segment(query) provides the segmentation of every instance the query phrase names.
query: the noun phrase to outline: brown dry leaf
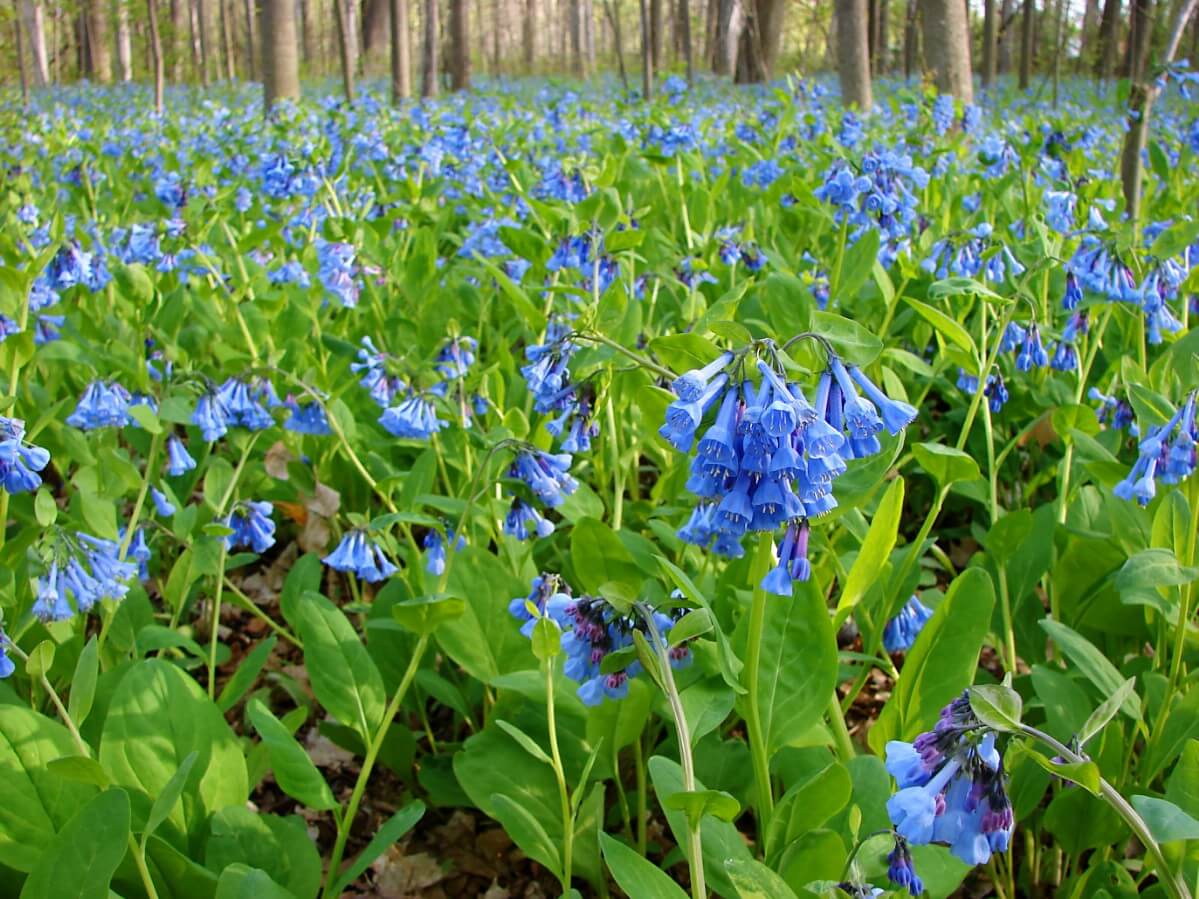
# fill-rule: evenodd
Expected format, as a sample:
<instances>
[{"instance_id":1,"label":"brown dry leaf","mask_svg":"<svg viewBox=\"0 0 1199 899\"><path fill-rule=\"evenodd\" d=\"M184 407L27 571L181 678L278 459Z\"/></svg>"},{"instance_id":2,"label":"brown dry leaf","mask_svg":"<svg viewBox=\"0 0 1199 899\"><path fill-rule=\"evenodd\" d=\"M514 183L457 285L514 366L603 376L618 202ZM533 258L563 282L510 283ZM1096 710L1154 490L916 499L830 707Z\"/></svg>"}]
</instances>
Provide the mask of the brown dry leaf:
<instances>
[{"instance_id":1,"label":"brown dry leaf","mask_svg":"<svg viewBox=\"0 0 1199 899\"><path fill-rule=\"evenodd\" d=\"M287 481L289 477L287 466L295 458L283 442L279 441L270 447L265 455L264 466L268 474L279 480Z\"/></svg>"},{"instance_id":2,"label":"brown dry leaf","mask_svg":"<svg viewBox=\"0 0 1199 899\"><path fill-rule=\"evenodd\" d=\"M493 881L485 893L483 894L482 899L510 899L510 892L505 888L500 886L497 882Z\"/></svg>"},{"instance_id":3,"label":"brown dry leaf","mask_svg":"<svg viewBox=\"0 0 1199 899\"><path fill-rule=\"evenodd\" d=\"M304 496L304 505L306 514L298 541L304 552L323 552L329 543L331 534L328 521L336 515L340 507L340 493L318 482L313 496Z\"/></svg>"},{"instance_id":4,"label":"brown dry leaf","mask_svg":"<svg viewBox=\"0 0 1199 899\"><path fill-rule=\"evenodd\" d=\"M437 884L445 877L445 873L432 855L423 852L407 855L401 847L394 846L371 866L375 875L375 894L381 899L413 899L420 896L420 891Z\"/></svg>"}]
</instances>

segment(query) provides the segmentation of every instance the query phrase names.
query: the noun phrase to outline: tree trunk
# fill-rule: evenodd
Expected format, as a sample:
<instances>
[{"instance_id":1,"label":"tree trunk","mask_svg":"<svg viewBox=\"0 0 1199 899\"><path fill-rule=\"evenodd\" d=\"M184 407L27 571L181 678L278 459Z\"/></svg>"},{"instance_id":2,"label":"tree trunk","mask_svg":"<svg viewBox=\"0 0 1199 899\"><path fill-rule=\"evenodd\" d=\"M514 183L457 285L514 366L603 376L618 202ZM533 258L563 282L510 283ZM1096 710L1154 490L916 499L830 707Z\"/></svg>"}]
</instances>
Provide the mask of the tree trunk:
<instances>
[{"instance_id":1,"label":"tree trunk","mask_svg":"<svg viewBox=\"0 0 1199 899\"><path fill-rule=\"evenodd\" d=\"M424 21L424 37L422 51L422 76L421 97L433 97L438 94L439 80L439 43L438 0L425 0Z\"/></svg>"},{"instance_id":2,"label":"tree trunk","mask_svg":"<svg viewBox=\"0 0 1199 899\"><path fill-rule=\"evenodd\" d=\"M252 81L257 79L257 56L255 51L256 39L256 0L244 0L244 13L246 21L246 57L248 77Z\"/></svg>"},{"instance_id":3,"label":"tree trunk","mask_svg":"<svg viewBox=\"0 0 1199 899\"><path fill-rule=\"evenodd\" d=\"M1027 90L1031 81L1034 47L1034 34L1035 0L1024 0L1022 18L1020 67L1019 72L1019 86L1021 90Z\"/></svg>"},{"instance_id":4,"label":"tree trunk","mask_svg":"<svg viewBox=\"0 0 1199 899\"><path fill-rule=\"evenodd\" d=\"M623 55L623 45L619 9L615 7L613 0L603 0L603 7L612 29L614 48L620 77L625 94L629 94L629 85Z\"/></svg>"},{"instance_id":5,"label":"tree trunk","mask_svg":"<svg viewBox=\"0 0 1199 899\"><path fill-rule=\"evenodd\" d=\"M107 0L89 0L87 5L86 26L89 74L92 80L99 83L108 83L112 81L112 65L108 33Z\"/></svg>"},{"instance_id":6,"label":"tree trunk","mask_svg":"<svg viewBox=\"0 0 1199 899\"><path fill-rule=\"evenodd\" d=\"M995 0L984 0L984 18L982 48L982 65L981 82L984 89L989 87L994 83L996 76L996 38L997 28Z\"/></svg>"},{"instance_id":7,"label":"tree trunk","mask_svg":"<svg viewBox=\"0 0 1199 899\"><path fill-rule=\"evenodd\" d=\"M317 66L319 53L315 43L315 28L313 24L310 5L310 0L299 0L298 8L300 19L300 28L299 33L302 46L302 63L307 66L310 74Z\"/></svg>"},{"instance_id":8,"label":"tree trunk","mask_svg":"<svg viewBox=\"0 0 1199 899\"><path fill-rule=\"evenodd\" d=\"M869 46L869 21L868 0L837 0L835 20L838 64L842 101L847 107L855 107L864 112L869 112L872 107L872 97Z\"/></svg>"},{"instance_id":9,"label":"tree trunk","mask_svg":"<svg viewBox=\"0 0 1199 899\"><path fill-rule=\"evenodd\" d=\"M1161 90L1154 83L1138 81L1133 84L1130 94L1127 119L1127 128L1121 155L1121 177L1127 215L1136 229L1140 215L1142 184L1142 156L1147 146L1152 106ZM1184 0L1175 8L1160 64L1165 67L1172 62L1177 52L1186 22L1199 5L1199 0ZM1139 46L1133 49L1142 62L1147 54L1149 45L1148 27L1136 35ZM1151 20L1152 4L1151 0L1145 3L1146 23Z\"/></svg>"},{"instance_id":10,"label":"tree trunk","mask_svg":"<svg viewBox=\"0 0 1199 899\"><path fill-rule=\"evenodd\" d=\"M44 26L44 10L41 2L33 2L33 0L24 0L22 14L18 17L18 21L23 17L25 30L27 35L32 66L32 84L37 87L46 87L49 83L50 77Z\"/></svg>"},{"instance_id":11,"label":"tree trunk","mask_svg":"<svg viewBox=\"0 0 1199 899\"><path fill-rule=\"evenodd\" d=\"M203 72L202 80L204 85L208 85L214 62L219 77L219 60L214 60L210 7L211 0L196 0L201 56L201 64Z\"/></svg>"},{"instance_id":12,"label":"tree trunk","mask_svg":"<svg viewBox=\"0 0 1199 899\"><path fill-rule=\"evenodd\" d=\"M1152 38L1153 12L1153 0L1132 0L1129 19L1130 29L1126 49L1124 65L1124 76L1135 82L1141 81Z\"/></svg>"},{"instance_id":13,"label":"tree trunk","mask_svg":"<svg viewBox=\"0 0 1199 899\"><path fill-rule=\"evenodd\" d=\"M296 23L296 6L294 0L261 0L261 27L262 65L265 109L268 113L277 101L300 98L298 43Z\"/></svg>"},{"instance_id":14,"label":"tree trunk","mask_svg":"<svg viewBox=\"0 0 1199 899\"><path fill-rule=\"evenodd\" d=\"M172 50L172 80L176 83L181 83L184 79L184 67L188 11L187 0L171 0L170 12L171 16L170 39Z\"/></svg>"},{"instance_id":15,"label":"tree trunk","mask_svg":"<svg viewBox=\"0 0 1199 899\"><path fill-rule=\"evenodd\" d=\"M719 17L719 0L706 0L704 20L704 41L703 48L705 65L715 70L717 24Z\"/></svg>"},{"instance_id":16,"label":"tree trunk","mask_svg":"<svg viewBox=\"0 0 1199 899\"><path fill-rule=\"evenodd\" d=\"M522 45L524 65L526 72L532 72L535 60L535 41L537 25L537 0L525 0L525 14L522 26Z\"/></svg>"},{"instance_id":17,"label":"tree trunk","mask_svg":"<svg viewBox=\"0 0 1199 899\"><path fill-rule=\"evenodd\" d=\"M501 36L504 16L502 15L503 5L502 0L492 0L492 75L497 77L500 73L501 61ZM482 27L481 19L479 23L480 31Z\"/></svg>"},{"instance_id":18,"label":"tree trunk","mask_svg":"<svg viewBox=\"0 0 1199 899\"><path fill-rule=\"evenodd\" d=\"M234 81L237 77L235 50L235 41L231 19L233 14L229 4L236 0L217 0L219 7L219 16L225 63L225 74L228 81Z\"/></svg>"},{"instance_id":19,"label":"tree trunk","mask_svg":"<svg viewBox=\"0 0 1199 899\"><path fill-rule=\"evenodd\" d=\"M648 102L652 98L654 77L653 50L653 36L650 4L650 0L639 0L639 7L641 30L642 91L643 100Z\"/></svg>"},{"instance_id":20,"label":"tree trunk","mask_svg":"<svg viewBox=\"0 0 1199 899\"><path fill-rule=\"evenodd\" d=\"M14 13L13 22L15 45L18 66L23 108L28 109L30 104L30 97L29 76L27 70L23 44L19 0L13 0Z\"/></svg>"},{"instance_id":21,"label":"tree trunk","mask_svg":"<svg viewBox=\"0 0 1199 899\"><path fill-rule=\"evenodd\" d=\"M116 41L118 63L120 71L120 77L123 82L131 82L133 77L132 64L132 43L128 11L124 0L116 0L115 7L117 28Z\"/></svg>"},{"instance_id":22,"label":"tree trunk","mask_svg":"<svg viewBox=\"0 0 1199 899\"><path fill-rule=\"evenodd\" d=\"M1099 0L1085 0L1084 15L1079 34L1079 48L1078 67L1081 71L1086 69L1088 57L1093 54L1093 36L1099 17Z\"/></svg>"},{"instance_id":23,"label":"tree trunk","mask_svg":"<svg viewBox=\"0 0 1199 899\"><path fill-rule=\"evenodd\" d=\"M904 79L911 79L915 67L918 50L917 7L917 0L908 0L905 17L904 38Z\"/></svg>"},{"instance_id":24,"label":"tree trunk","mask_svg":"<svg viewBox=\"0 0 1199 899\"><path fill-rule=\"evenodd\" d=\"M876 28L876 71L881 74L890 71L891 65L889 22L890 18L889 0L879 0Z\"/></svg>"},{"instance_id":25,"label":"tree trunk","mask_svg":"<svg viewBox=\"0 0 1199 899\"><path fill-rule=\"evenodd\" d=\"M468 89L470 85L470 30L467 0L450 0L450 22L451 56L450 65L451 87L454 91Z\"/></svg>"},{"instance_id":26,"label":"tree trunk","mask_svg":"<svg viewBox=\"0 0 1199 899\"><path fill-rule=\"evenodd\" d=\"M393 36L390 27L391 13L389 0L365 0L362 16L362 40L363 54L368 60L377 59Z\"/></svg>"},{"instance_id":27,"label":"tree trunk","mask_svg":"<svg viewBox=\"0 0 1199 899\"><path fill-rule=\"evenodd\" d=\"M678 0L679 8L680 40L681 41L687 81L689 85L694 83L695 78L691 27L691 13L689 0Z\"/></svg>"},{"instance_id":28,"label":"tree trunk","mask_svg":"<svg viewBox=\"0 0 1199 899\"><path fill-rule=\"evenodd\" d=\"M162 44L158 21L157 6L158 0L146 0L149 29L149 40L153 70L154 83L155 111L160 117L163 113L164 109L165 70Z\"/></svg>"},{"instance_id":29,"label":"tree trunk","mask_svg":"<svg viewBox=\"0 0 1199 899\"><path fill-rule=\"evenodd\" d=\"M1011 67L1011 54L1012 30L1011 26L1015 18L1016 14L1014 7L1016 0L1003 0L999 19L997 55L997 74L1002 75L1010 71Z\"/></svg>"},{"instance_id":30,"label":"tree trunk","mask_svg":"<svg viewBox=\"0 0 1199 899\"><path fill-rule=\"evenodd\" d=\"M335 17L344 94L348 103L352 103L355 95L354 74L354 62L350 42L351 24L347 21L346 0L334 0L333 13Z\"/></svg>"},{"instance_id":31,"label":"tree trunk","mask_svg":"<svg viewBox=\"0 0 1199 899\"><path fill-rule=\"evenodd\" d=\"M760 48L763 71L762 80L769 80L777 72L782 43L782 36L785 29L785 15L787 7L787 0L756 0L755 32L757 44Z\"/></svg>"},{"instance_id":32,"label":"tree trunk","mask_svg":"<svg viewBox=\"0 0 1199 899\"><path fill-rule=\"evenodd\" d=\"M1095 68L1095 76L1100 79L1110 79L1114 74L1118 48L1119 25L1121 13L1121 0L1105 0L1102 16L1100 22L1098 39L1099 45Z\"/></svg>"},{"instance_id":33,"label":"tree trunk","mask_svg":"<svg viewBox=\"0 0 1199 899\"><path fill-rule=\"evenodd\" d=\"M718 0L718 8L712 64L714 73L718 75L729 76L734 74L737 63L737 56L745 23L743 0Z\"/></svg>"},{"instance_id":34,"label":"tree trunk","mask_svg":"<svg viewBox=\"0 0 1199 899\"><path fill-rule=\"evenodd\" d=\"M964 104L973 103L973 90L969 39L965 7L962 0L922 0L922 11L925 55L927 64L934 74L936 86L941 93L953 95Z\"/></svg>"},{"instance_id":35,"label":"tree trunk","mask_svg":"<svg viewBox=\"0 0 1199 899\"><path fill-rule=\"evenodd\" d=\"M572 71L575 76L582 77L584 73L583 69L582 24L582 0L568 0L570 44L572 60Z\"/></svg>"},{"instance_id":36,"label":"tree trunk","mask_svg":"<svg viewBox=\"0 0 1199 899\"><path fill-rule=\"evenodd\" d=\"M650 28L652 61L655 72L660 71L663 63L663 47L664 37L663 4L666 0L650 0ZM571 0L572 3L578 0Z\"/></svg>"},{"instance_id":37,"label":"tree trunk","mask_svg":"<svg viewBox=\"0 0 1199 899\"><path fill-rule=\"evenodd\" d=\"M408 0L390 0L391 61L392 101L393 105L400 105L402 101L410 97L412 92L411 77L411 53L409 29L409 15Z\"/></svg>"}]
</instances>

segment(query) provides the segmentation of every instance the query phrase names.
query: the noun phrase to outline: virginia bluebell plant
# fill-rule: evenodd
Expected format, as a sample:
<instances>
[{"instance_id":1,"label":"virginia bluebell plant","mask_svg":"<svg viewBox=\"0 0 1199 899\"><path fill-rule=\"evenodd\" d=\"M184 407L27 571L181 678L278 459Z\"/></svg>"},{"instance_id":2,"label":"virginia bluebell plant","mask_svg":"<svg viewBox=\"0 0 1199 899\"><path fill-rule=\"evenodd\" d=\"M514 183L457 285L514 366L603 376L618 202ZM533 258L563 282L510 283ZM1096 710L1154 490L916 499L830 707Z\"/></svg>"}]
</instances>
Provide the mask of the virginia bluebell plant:
<instances>
[{"instance_id":1,"label":"virginia bluebell plant","mask_svg":"<svg viewBox=\"0 0 1199 899\"><path fill-rule=\"evenodd\" d=\"M987 863L993 852L1007 851L1014 823L1001 756L996 746L996 733L983 725L973 712L966 692L943 709L934 730L920 734L913 742L889 741L886 747L886 766L900 788L887 802L887 811L898 834L911 844L920 845L934 842L948 845L952 853L971 866Z\"/></svg>"},{"instance_id":2,"label":"virginia bluebell plant","mask_svg":"<svg viewBox=\"0 0 1199 899\"><path fill-rule=\"evenodd\" d=\"M226 547L231 550L241 547L247 547L259 555L274 545L276 524L271 517L274 505L267 501L243 501L237 505L228 517L227 525L233 532L225 537Z\"/></svg>"},{"instance_id":3,"label":"virginia bluebell plant","mask_svg":"<svg viewBox=\"0 0 1199 899\"><path fill-rule=\"evenodd\" d=\"M77 613L86 614L101 599L121 600L128 594L130 580L137 574L137 565L119 558L120 546L116 543L79 532L69 533L58 529L38 553L47 568L37 579L36 598L32 608L33 615L43 622L68 620Z\"/></svg>"},{"instance_id":4,"label":"virginia bluebell plant","mask_svg":"<svg viewBox=\"0 0 1199 899\"><path fill-rule=\"evenodd\" d=\"M885 650L889 653L905 652L913 646L917 637L933 613L930 609L921 602L914 594L905 604L901 611L887 622L884 629L883 642Z\"/></svg>"},{"instance_id":5,"label":"virginia bluebell plant","mask_svg":"<svg viewBox=\"0 0 1199 899\"><path fill-rule=\"evenodd\" d=\"M354 529L344 534L337 547L321 560L327 565L335 570L353 574L363 580L373 583L377 583L387 579L398 570L396 566L387 556L379 545L368 538L366 532L360 529Z\"/></svg>"},{"instance_id":6,"label":"virginia bluebell plant","mask_svg":"<svg viewBox=\"0 0 1199 899\"><path fill-rule=\"evenodd\" d=\"M0 487L10 494L34 491L42 482L40 475L50 461L50 454L45 448L29 444L24 440L25 426L24 420L0 416Z\"/></svg>"},{"instance_id":7,"label":"virginia bluebell plant","mask_svg":"<svg viewBox=\"0 0 1199 899\"><path fill-rule=\"evenodd\" d=\"M1135 500L1142 506L1148 505L1155 495L1157 481L1168 485L1179 484L1194 473L1196 465L1196 443L1199 438L1199 431L1196 427L1196 391L1192 391L1184 402L1164 425L1148 429L1138 446L1138 458L1128 475L1114 487L1116 497L1127 500Z\"/></svg>"}]
</instances>

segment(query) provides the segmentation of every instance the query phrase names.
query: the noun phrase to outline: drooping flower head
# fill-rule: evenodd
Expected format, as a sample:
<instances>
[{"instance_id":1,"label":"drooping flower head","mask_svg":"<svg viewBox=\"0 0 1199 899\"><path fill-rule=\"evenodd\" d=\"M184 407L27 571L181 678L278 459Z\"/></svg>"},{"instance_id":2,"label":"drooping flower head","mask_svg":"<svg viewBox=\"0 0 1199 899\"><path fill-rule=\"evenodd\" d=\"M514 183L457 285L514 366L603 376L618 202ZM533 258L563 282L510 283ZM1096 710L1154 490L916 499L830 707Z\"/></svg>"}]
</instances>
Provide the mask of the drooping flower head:
<instances>
[{"instance_id":1,"label":"drooping flower head","mask_svg":"<svg viewBox=\"0 0 1199 899\"><path fill-rule=\"evenodd\" d=\"M345 533L337 547L321 561L335 570L354 574L363 580L373 583L377 583L387 579L398 570L378 544L368 538L365 531L358 529Z\"/></svg>"}]
</instances>

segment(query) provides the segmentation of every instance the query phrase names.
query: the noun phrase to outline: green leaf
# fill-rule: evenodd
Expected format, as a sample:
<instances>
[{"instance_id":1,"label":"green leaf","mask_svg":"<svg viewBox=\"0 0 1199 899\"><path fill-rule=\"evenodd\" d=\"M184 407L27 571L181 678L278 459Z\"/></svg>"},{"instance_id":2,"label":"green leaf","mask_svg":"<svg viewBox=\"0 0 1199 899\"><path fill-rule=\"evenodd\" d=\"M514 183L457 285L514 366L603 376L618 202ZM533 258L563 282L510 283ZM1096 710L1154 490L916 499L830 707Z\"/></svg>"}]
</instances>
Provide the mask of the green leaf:
<instances>
[{"instance_id":1,"label":"green leaf","mask_svg":"<svg viewBox=\"0 0 1199 899\"><path fill-rule=\"evenodd\" d=\"M193 750L185 758L153 803L143 833L142 846L170 814L179 800L198 756L197 752Z\"/></svg>"},{"instance_id":2,"label":"green leaf","mask_svg":"<svg viewBox=\"0 0 1199 899\"><path fill-rule=\"evenodd\" d=\"M1001 732L1016 733L1021 731L1022 697L1010 687L994 684L971 687L969 693L971 707L974 713L984 725Z\"/></svg>"},{"instance_id":3,"label":"green leaf","mask_svg":"<svg viewBox=\"0 0 1199 899\"><path fill-rule=\"evenodd\" d=\"M728 896L735 893L724 867L726 859L742 860L751 858L744 840L733 824L711 818L704 821L701 834L702 853L709 886L717 895ZM658 796L667 796L682 791L682 772L680 766L672 760L661 756L655 756L649 760L648 767L654 791ZM664 809L665 814L677 844L683 846L687 844L688 834L686 817L683 812L673 809ZM706 786L696 778L695 786L696 790L707 790Z\"/></svg>"},{"instance_id":4,"label":"green leaf","mask_svg":"<svg viewBox=\"0 0 1199 899\"><path fill-rule=\"evenodd\" d=\"M1182 840L1192 840L1199 839L1199 821L1168 800L1142 795L1135 795L1130 799L1133 807L1146 823L1152 836L1160 843Z\"/></svg>"},{"instance_id":5,"label":"green leaf","mask_svg":"<svg viewBox=\"0 0 1199 899\"><path fill-rule=\"evenodd\" d=\"M859 552L850 570L838 601L833 627L839 627L879 577L896 543L902 512L905 490L903 478L895 478L880 501Z\"/></svg>"},{"instance_id":6,"label":"green leaf","mask_svg":"<svg viewBox=\"0 0 1199 899\"><path fill-rule=\"evenodd\" d=\"M73 755L57 759L48 763L47 770L56 777L79 784L90 784L104 789L111 786L111 780L97 761L89 757Z\"/></svg>"},{"instance_id":7,"label":"green leaf","mask_svg":"<svg viewBox=\"0 0 1199 899\"><path fill-rule=\"evenodd\" d=\"M1128 700L1129 696L1135 695L1135 686L1136 680L1134 676L1126 680L1100 704L1098 708L1089 716L1078 735L1079 744L1080 748L1100 732Z\"/></svg>"},{"instance_id":8,"label":"green leaf","mask_svg":"<svg viewBox=\"0 0 1199 899\"><path fill-rule=\"evenodd\" d=\"M56 644L50 638L40 642L28 655L25 665L26 674L35 679L43 677L50 669L54 662Z\"/></svg>"},{"instance_id":9,"label":"green leaf","mask_svg":"<svg viewBox=\"0 0 1199 899\"><path fill-rule=\"evenodd\" d=\"M715 624L710 613L705 609L701 607L685 614L681 619L674 624L666 635L668 644L673 647L681 644L686 641L703 635L714 629Z\"/></svg>"},{"instance_id":10,"label":"green leaf","mask_svg":"<svg viewBox=\"0 0 1199 899\"><path fill-rule=\"evenodd\" d=\"M392 815L336 881L331 894L340 896L379 857L410 830L423 816L426 810L424 803L418 800L410 803Z\"/></svg>"},{"instance_id":11,"label":"green leaf","mask_svg":"<svg viewBox=\"0 0 1199 899\"><path fill-rule=\"evenodd\" d=\"M129 405L126 412L148 433L155 435L161 434L163 429L158 417L153 410L143 404Z\"/></svg>"},{"instance_id":12,"label":"green leaf","mask_svg":"<svg viewBox=\"0 0 1199 899\"><path fill-rule=\"evenodd\" d=\"M883 347L881 340L870 330L854 321L834 313L818 311L813 314L814 329L830 341L839 354L848 362L861 366L869 365L879 356Z\"/></svg>"},{"instance_id":13,"label":"green leaf","mask_svg":"<svg viewBox=\"0 0 1199 899\"><path fill-rule=\"evenodd\" d=\"M47 767L50 763L65 757L74 757L77 751L68 730L56 722L21 705L0 704L0 810L0 863L21 872L29 872L40 854L79 809L97 793L95 786L64 778Z\"/></svg>"},{"instance_id":14,"label":"green leaf","mask_svg":"<svg viewBox=\"0 0 1199 899\"><path fill-rule=\"evenodd\" d=\"M906 295L903 299L942 336L968 353L976 362L979 355L975 343L967 330L954 319L937 308L919 301Z\"/></svg>"},{"instance_id":15,"label":"green leaf","mask_svg":"<svg viewBox=\"0 0 1199 899\"><path fill-rule=\"evenodd\" d=\"M968 568L954 580L945 598L937 607L905 659L903 674L868 737L871 747L881 756L887 740L912 737L933 727L942 708L973 683L980 651L990 624L994 602L994 590L990 576L981 568Z\"/></svg>"},{"instance_id":16,"label":"green leaf","mask_svg":"<svg viewBox=\"0 0 1199 899\"><path fill-rule=\"evenodd\" d=\"M506 795L497 793L491 795L490 800L496 811L497 818L503 825L506 832L526 854L543 865L559 878L562 873L562 858L558 843L551 838L542 823L525 807Z\"/></svg>"},{"instance_id":17,"label":"green leaf","mask_svg":"<svg viewBox=\"0 0 1199 899\"><path fill-rule=\"evenodd\" d=\"M111 880L127 850L131 816L129 797L123 790L113 789L99 794L77 811L64 828L44 847L20 893L21 899L108 899Z\"/></svg>"},{"instance_id":18,"label":"green leaf","mask_svg":"<svg viewBox=\"0 0 1199 899\"><path fill-rule=\"evenodd\" d=\"M699 825L705 815L709 815L721 821L732 822L740 812L740 805L734 796L724 791L708 790L679 791L660 799L664 808L683 811L693 828Z\"/></svg>"},{"instance_id":19,"label":"green leaf","mask_svg":"<svg viewBox=\"0 0 1199 899\"><path fill-rule=\"evenodd\" d=\"M97 639L94 635L86 643L77 660L68 699L68 713L77 727L81 727L90 714L93 705L99 672L99 664Z\"/></svg>"},{"instance_id":20,"label":"green leaf","mask_svg":"<svg viewBox=\"0 0 1199 899\"><path fill-rule=\"evenodd\" d=\"M58 509L53 496L47 488L42 487L37 490L34 504L36 521L41 528L45 529L54 524L57 518Z\"/></svg>"},{"instance_id":21,"label":"green leaf","mask_svg":"<svg viewBox=\"0 0 1199 899\"><path fill-rule=\"evenodd\" d=\"M194 751L199 778L185 786L181 803L175 804L165 820L173 823L180 834L196 835L204 831L209 815L220 808L244 803L249 793L245 760L237 740L217 706L206 697L194 680L174 665L153 658L135 664L122 676L109 706L100 743L99 760L116 784L130 788L136 819L142 820L149 814L150 800L163 794L188 755Z\"/></svg>"},{"instance_id":22,"label":"green leaf","mask_svg":"<svg viewBox=\"0 0 1199 899\"><path fill-rule=\"evenodd\" d=\"M970 455L955 448L935 443L919 443L912 446L913 455L924 470L932 476L940 486L944 487L957 482L973 481L980 478L981 474L977 461Z\"/></svg>"},{"instance_id":23,"label":"green leaf","mask_svg":"<svg viewBox=\"0 0 1199 899\"><path fill-rule=\"evenodd\" d=\"M296 816L281 817L269 814L256 814L243 805L223 808L211 817L208 839L203 851L204 865L216 872L221 872L233 865L244 865L259 869L292 894L303 899L312 899L319 888L321 876L321 860L303 818Z\"/></svg>"},{"instance_id":24,"label":"green leaf","mask_svg":"<svg viewBox=\"0 0 1199 899\"><path fill-rule=\"evenodd\" d=\"M723 629L718 627L713 632L716 640L720 673L725 683L737 694L746 694L746 688L741 685L738 675L744 665L733 651L731 644ZM715 616L711 605L686 573L664 557L658 555L657 560L660 566L675 585L691 603L704 608L715 621Z\"/></svg>"},{"instance_id":25,"label":"green leaf","mask_svg":"<svg viewBox=\"0 0 1199 899\"><path fill-rule=\"evenodd\" d=\"M218 882L214 899L295 899L294 894L281 886L264 871L241 863L234 863L222 871Z\"/></svg>"},{"instance_id":26,"label":"green leaf","mask_svg":"<svg viewBox=\"0 0 1199 899\"><path fill-rule=\"evenodd\" d=\"M701 367L714 360L721 354L721 350L711 341L694 333L678 333L656 337L650 341L649 348L664 365L680 375L689 370Z\"/></svg>"},{"instance_id":27,"label":"green leaf","mask_svg":"<svg viewBox=\"0 0 1199 899\"><path fill-rule=\"evenodd\" d=\"M337 803L327 783L305 750L296 741L290 732L261 702L253 700L248 707L249 718L267 747L276 782L285 793L313 809L324 810L335 808Z\"/></svg>"},{"instance_id":28,"label":"green leaf","mask_svg":"<svg viewBox=\"0 0 1199 899\"><path fill-rule=\"evenodd\" d=\"M687 895L665 872L632 849L605 833L601 833L600 839L603 856L615 881L627 895L639 899L687 899Z\"/></svg>"},{"instance_id":29,"label":"green leaf","mask_svg":"<svg viewBox=\"0 0 1199 899\"><path fill-rule=\"evenodd\" d=\"M825 601L813 580L794 583L792 598L767 597L760 653L757 697L764 739L770 755L797 740L822 719L837 679L837 647L832 624ZM738 630L738 641L745 641L749 615L744 615Z\"/></svg>"},{"instance_id":30,"label":"green leaf","mask_svg":"<svg viewBox=\"0 0 1199 899\"><path fill-rule=\"evenodd\" d=\"M386 699L381 675L353 627L340 610L321 594L306 592L296 610L299 631L304 647L304 658L313 691L323 707L357 732L365 744L369 744L380 725L384 715Z\"/></svg>"},{"instance_id":31,"label":"green leaf","mask_svg":"<svg viewBox=\"0 0 1199 899\"><path fill-rule=\"evenodd\" d=\"M842 262L839 281L834 287L835 291L833 299L842 301L853 299L871 273L876 262L881 237L876 229L870 227L855 242L846 249Z\"/></svg>"},{"instance_id":32,"label":"green leaf","mask_svg":"<svg viewBox=\"0 0 1199 899\"><path fill-rule=\"evenodd\" d=\"M254 649L244 657L233 675L222 688L217 700L218 705L222 712L229 712L252 686L264 667L277 641L273 634L255 645Z\"/></svg>"},{"instance_id":33,"label":"green leaf","mask_svg":"<svg viewBox=\"0 0 1199 899\"><path fill-rule=\"evenodd\" d=\"M1004 515L994 522L982 541L987 550L998 565L1005 566L1016 554L1024 541L1032 531L1034 520L1031 512L1025 509L1019 509Z\"/></svg>"},{"instance_id":34,"label":"green leaf","mask_svg":"<svg viewBox=\"0 0 1199 899\"><path fill-rule=\"evenodd\" d=\"M571 560L580 588L592 594L599 593L602 586L610 583L622 585L635 596L645 576L637 566L632 556L610 527L597 519L584 518L576 522L571 534Z\"/></svg>"},{"instance_id":35,"label":"green leaf","mask_svg":"<svg viewBox=\"0 0 1199 899\"><path fill-rule=\"evenodd\" d=\"M561 653L561 642L562 632L558 624L548 616L541 616L536 622L533 629L531 644L534 656L541 662L545 662L554 658Z\"/></svg>"},{"instance_id":36,"label":"green leaf","mask_svg":"<svg viewBox=\"0 0 1199 899\"><path fill-rule=\"evenodd\" d=\"M1185 567L1180 564L1171 548L1155 547L1137 553L1128 559L1116 574L1114 584L1123 602L1134 604L1146 604L1139 601L1139 597L1146 597L1149 605L1157 605L1162 601L1157 588L1186 585L1199 578L1199 567Z\"/></svg>"},{"instance_id":37,"label":"green leaf","mask_svg":"<svg viewBox=\"0 0 1199 899\"><path fill-rule=\"evenodd\" d=\"M438 594L397 603L391 607L392 617L403 627L412 633L419 635L432 634L444 622L460 617L465 613L466 606L465 599L445 594Z\"/></svg>"},{"instance_id":38,"label":"green leaf","mask_svg":"<svg viewBox=\"0 0 1199 899\"><path fill-rule=\"evenodd\" d=\"M739 899L795 899L796 894L781 877L769 868L754 859L730 859L725 860L724 867Z\"/></svg>"},{"instance_id":39,"label":"green leaf","mask_svg":"<svg viewBox=\"0 0 1199 899\"><path fill-rule=\"evenodd\" d=\"M527 752L534 758L552 767L553 762L549 755L527 734L511 723L501 719L496 719L495 724L507 733Z\"/></svg>"},{"instance_id":40,"label":"green leaf","mask_svg":"<svg viewBox=\"0 0 1199 899\"><path fill-rule=\"evenodd\" d=\"M1098 689L1101 695L1112 696L1120 690L1125 681L1113 664L1087 639L1063 623L1046 618L1037 622L1060 649ZM1141 720L1141 707L1139 698L1135 692L1129 691L1120 706L1121 710L1135 721Z\"/></svg>"}]
</instances>

